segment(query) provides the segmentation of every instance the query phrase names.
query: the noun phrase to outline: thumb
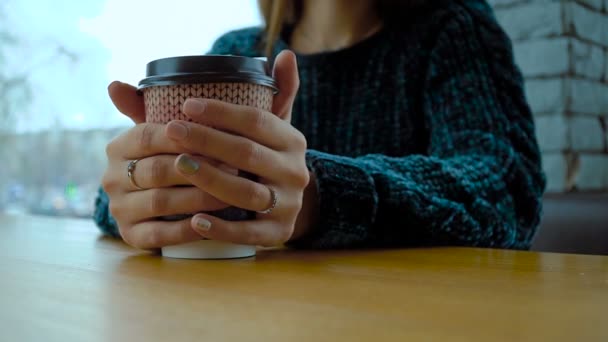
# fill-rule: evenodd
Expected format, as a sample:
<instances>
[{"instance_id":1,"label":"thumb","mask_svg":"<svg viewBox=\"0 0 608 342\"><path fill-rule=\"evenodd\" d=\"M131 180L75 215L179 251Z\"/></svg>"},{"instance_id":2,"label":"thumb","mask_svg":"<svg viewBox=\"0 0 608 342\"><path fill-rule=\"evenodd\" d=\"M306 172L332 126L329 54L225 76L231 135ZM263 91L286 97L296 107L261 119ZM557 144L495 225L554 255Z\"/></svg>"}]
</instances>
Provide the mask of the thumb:
<instances>
[{"instance_id":1,"label":"thumb","mask_svg":"<svg viewBox=\"0 0 608 342\"><path fill-rule=\"evenodd\" d=\"M288 50L284 50L276 57L273 72L273 76L277 83L280 92L275 96L272 108L272 112L284 120L289 121L291 120L292 107L298 91L299 83L299 77L296 57L294 53Z\"/></svg>"},{"instance_id":2,"label":"thumb","mask_svg":"<svg viewBox=\"0 0 608 342\"><path fill-rule=\"evenodd\" d=\"M108 92L111 99L116 108L122 113L132 119L137 124L145 122L145 113L143 97L137 94L137 89L131 85L117 81L113 81L108 87Z\"/></svg>"}]
</instances>

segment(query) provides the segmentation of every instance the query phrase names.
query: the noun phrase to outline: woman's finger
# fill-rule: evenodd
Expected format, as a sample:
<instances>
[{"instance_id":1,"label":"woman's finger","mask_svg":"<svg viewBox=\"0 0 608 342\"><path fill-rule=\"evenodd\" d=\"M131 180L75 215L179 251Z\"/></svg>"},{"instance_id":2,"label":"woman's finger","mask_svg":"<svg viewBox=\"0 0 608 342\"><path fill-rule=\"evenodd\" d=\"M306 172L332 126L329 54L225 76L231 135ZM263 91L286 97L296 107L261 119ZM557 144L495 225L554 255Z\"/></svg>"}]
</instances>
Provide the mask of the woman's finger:
<instances>
[{"instance_id":1,"label":"woman's finger","mask_svg":"<svg viewBox=\"0 0 608 342\"><path fill-rule=\"evenodd\" d=\"M198 188L191 186L189 187L183 187L152 189L131 192L124 195L119 204L119 208L113 207L113 215L120 217L124 217L128 216L135 222L143 220L147 220L153 217L194 214L194 213L220 210L229 206L220 201L213 196Z\"/></svg>"},{"instance_id":2,"label":"woman's finger","mask_svg":"<svg viewBox=\"0 0 608 342\"><path fill-rule=\"evenodd\" d=\"M243 221L226 221L210 215L204 214L198 214L191 218L191 228L201 236L208 239L250 245L259 245L268 247L280 245L288 241L294 230L285 229L284 225L275 221L267 220Z\"/></svg>"},{"instance_id":3,"label":"woman's finger","mask_svg":"<svg viewBox=\"0 0 608 342\"><path fill-rule=\"evenodd\" d=\"M271 193L267 186L235 175L229 174L206 162L204 159L183 154L177 158L175 166L184 176L190 183L208 193L219 200L227 204L240 208L253 211L262 211L270 207L273 201Z\"/></svg>"},{"instance_id":4,"label":"woman's finger","mask_svg":"<svg viewBox=\"0 0 608 342\"><path fill-rule=\"evenodd\" d=\"M168 138L165 132L165 125L148 123L144 123L137 125L114 139L107 145L106 152L110 159L121 159L125 160L140 159L161 154L178 154L191 151L185 150L184 146L180 145L173 139Z\"/></svg>"},{"instance_id":5,"label":"woman's finger","mask_svg":"<svg viewBox=\"0 0 608 342\"><path fill-rule=\"evenodd\" d=\"M137 124L145 122L145 109L143 99L143 97L137 94L137 89L130 85L117 81L113 81L108 87L108 92L112 101L118 110L130 118Z\"/></svg>"},{"instance_id":6,"label":"woman's finger","mask_svg":"<svg viewBox=\"0 0 608 342\"><path fill-rule=\"evenodd\" d=\"M246 138L234 135L209 127L200 124L184 121L171 121L166 128L167 136L173 139L187 150L191 151L191 154L200 155L220 161L238 169L250 172L263 178L281 182L285 176L295 172L296 168L282 162L279 153Z\"/></svg>"},{"instance_id":7,"label":"woman's finger","mask_svg":"<svg viewBox=\"0 0 608 342\"><path fill-rule=\"evenodd\" d=\"M133 169L131 177L133 182L142 189L162 188L183 185L190 185L187 179L177 172L174 167L176 155L156 155L158 156L149 157L138 160ZM135 191L140 189L135 188L128 178L126 170L127 170L131 161L128 160L121 163L123 165L120 169L124 170L124 177L120 177L123 181L123 188Z\"/></svg>"},{"instance_id":8,"label":"woman's finger","mask_svg":"<svg viewBox=\"0 0 608 342\"><path fill-rule=\"evenodd\" d=\"M278 117L290 123L293 104L295 100L299 86L299 78L297 62L295 54L288 50L284 50L276 57L273 70L273 76L280 91L274 98L272 110Z\"/></svg>"},{"instance_id":9,"label":"woman's finger","mask_svg":"<svg viewBox=\"0 0 608 342\"><path fill-rule=\"evenodd\" d=\"M178 221L147 221L136 224L128 229L119 231L126 243L140 249L153 249L171 245L176 245L201 240L201 236L194 231L191 227L191 218Z\"/></svg>"},{"instance_id":10,"label":"woman's finger","mask_svg":"<svg viewBox=\"0 0 608 342\"><path fill-rule=\"evenodd\" d=\"M186 177L176 170L175 165L175 161L178 155L159 155L155 156L139 159L133 168L131 177L134 182L128 179L127 171L131 162L130 160L121 162L121 166L118 170L124 170L118 178L122 181L120 185L124 189L129 189L132 191L142 190L134 187L133 182L138 186L143 189L162 188L188 185L192 185ZM229 167L214 160L205 160L210 164L230 174L237 175L239 170Z\"/></svg>"},{"instance_id":11,"label":"woman's finger","mask_svg":"<svg viewBox=\"0 0 608 342\"><path fill-rule=\"evenodd\" d=\"M189 99L184 103L183 112L187 115L194 121L203 125L214 127L220 130L228 132L248 138L271 149L280 151L289 149L295 147L305 148L305 140L302 134L300 133L288 123L269 112L258 109L254 107L239 105L211 99Z\"/></svg>"}]
</instances>

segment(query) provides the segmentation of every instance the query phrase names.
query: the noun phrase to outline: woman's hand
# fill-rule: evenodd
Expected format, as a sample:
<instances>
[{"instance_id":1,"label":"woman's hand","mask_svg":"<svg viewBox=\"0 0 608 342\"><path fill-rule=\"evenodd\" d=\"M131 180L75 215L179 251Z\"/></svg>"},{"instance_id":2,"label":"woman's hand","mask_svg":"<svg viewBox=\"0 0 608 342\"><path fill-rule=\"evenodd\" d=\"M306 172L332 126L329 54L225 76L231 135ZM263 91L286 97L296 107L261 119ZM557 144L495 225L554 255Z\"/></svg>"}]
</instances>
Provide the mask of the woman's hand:
<instances>
[{"instance_id":1,"label":"woman's hand","mask_svg":"<svg viewBox=\"0 0 608 342\"><path fill-rule=\"evenodd\" d=\"M175 170L174 166L177 155L188 150L171 139L167 138L164 125L144 123L145 117L142 97L137 95L134 87L115 81L109 88L110 96L118 109L131 118L137 125L112 141L106 148L109 163L101 183L110 198L110 211L117 222L122 238L129 244L142 249L156 248L168 245L183 243L202 239L190 228L190 218L179 221L160 221L158 217L224 209L228 206L202 190L193 186L187 178ZM138 160L133 173L133 178L139 189L132 184L127 176L127 167L132 160Z\"/></svg>"},{"instance_id":2,"label":"woman's hand","mask_svg":"<svg viewBox=\"0 0 608 342\"><path fill-rule=\"evenodd\" d=\"M280 244L305 233L313 225L317 196L303 196L311 177L305 163L306 138L290 124L292 106L297 92L299 82L295 57L292 52L283 52L276 58L275 75L281 93L274 98L273 113L246 106L242 106L209 99L188 99L182 111L196 122L174 121L166 125L166 135L182 148L192 152L178 156L175 166L184 179L201 190L230 205L253 211L263 211L271 207L276 194L276 206L270 213L257 215L256 220L232 222L205 214L197 214L192 219L192 228L205 238L254 245L270 246ZM207 160L216 160L231 167L258 175L258 182L253 181L223 172ZM317 186L313 183L308 188L313 195ZM307 203L303 203L303 198L307 198Z\"/></svg>"}]
</instances>

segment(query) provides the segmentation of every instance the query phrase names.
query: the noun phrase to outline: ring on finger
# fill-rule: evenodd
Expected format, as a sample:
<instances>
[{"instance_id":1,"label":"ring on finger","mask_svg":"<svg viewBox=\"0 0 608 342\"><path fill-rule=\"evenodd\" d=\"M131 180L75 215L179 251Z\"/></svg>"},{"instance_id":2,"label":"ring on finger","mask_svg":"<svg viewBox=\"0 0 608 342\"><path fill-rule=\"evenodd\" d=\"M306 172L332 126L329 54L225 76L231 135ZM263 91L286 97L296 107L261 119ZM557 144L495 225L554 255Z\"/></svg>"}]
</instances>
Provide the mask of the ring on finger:
<instances>
[{"instance_id":1,"label":"ring on finger","mask_svg":"<svg viewBox=\"0 0 608 342\"><path fill-rule=\"evenodd\" d=\"M134 159L129 162L127 169L127 175L130 182L132 186L139 190L144 190L144 188L140 187L136 182L134 178L134 174L136 166L136 165L139 161L139 159Z\"/></svg>"},{"instance_id":2,"label":"ring on finger","mask_svg":"<svg viewBox=\"0 0 608 342\"><path fill-rule=\"evenodd\" d=\"M266 209L261 211L257 211L257 213L262 214L270 214L276 207L278 203L278 197L276 192L272 187L268 186L267 187L271 195L271 205Z\"/></svg>"}]
</instances>

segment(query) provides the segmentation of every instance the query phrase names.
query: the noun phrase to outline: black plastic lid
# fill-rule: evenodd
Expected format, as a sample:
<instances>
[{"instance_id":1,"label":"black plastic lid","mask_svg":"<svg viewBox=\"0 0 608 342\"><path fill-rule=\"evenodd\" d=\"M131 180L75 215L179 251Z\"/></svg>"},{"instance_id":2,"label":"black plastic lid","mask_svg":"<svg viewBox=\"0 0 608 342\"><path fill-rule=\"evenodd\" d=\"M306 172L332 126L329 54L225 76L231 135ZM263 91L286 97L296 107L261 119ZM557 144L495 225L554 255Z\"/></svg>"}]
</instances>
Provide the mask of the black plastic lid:
<instances>
[{"instance_id":1,"label":"black plastic lid","mask_svg":"<svg viewBox=\"0 0 608 342\"><path fill-rule=\"evenodd\" d=\"M228 55L204 55L202 56L186 56L165 58L152 61L147 64L146 77L139 82L139 90L152 86L161 86L183 84L229 82L242 82L263 85L271 88L277 93L276 83L271 75L267 62L261 59Z\"/></svg>"}]
</instances>

